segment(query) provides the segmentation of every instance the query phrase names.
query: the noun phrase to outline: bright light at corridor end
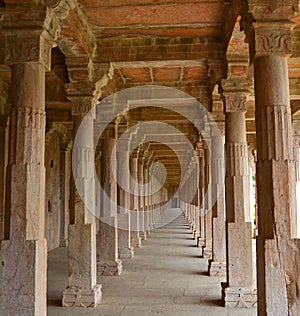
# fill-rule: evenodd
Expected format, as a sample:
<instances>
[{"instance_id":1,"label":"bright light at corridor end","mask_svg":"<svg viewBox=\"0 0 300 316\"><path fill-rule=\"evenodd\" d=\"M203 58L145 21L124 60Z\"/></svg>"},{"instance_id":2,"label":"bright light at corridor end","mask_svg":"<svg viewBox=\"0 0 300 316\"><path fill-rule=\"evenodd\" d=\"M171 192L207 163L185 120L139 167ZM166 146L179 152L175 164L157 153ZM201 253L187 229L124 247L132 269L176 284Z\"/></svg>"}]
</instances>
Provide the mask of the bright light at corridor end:
<instances>
[{"instance_id":1,"label":"bright light at corridor end","mask_svg":"<svg viewBox=\"0 0 300 316\"><path fill-rule=\"evenodd\" d=\"M207 110L198 100L183 92L173 88L155 85L145 85L120 91L103 99L84 117L77 131L73 146L72 161L72 170L76 188L87 210L100 219L110 225L117 223L119 229L128 230L128 216L136 217L140 210L136 207L141 199L149 201L159 194L168 181L168 168L160 161L159 157L153 156L148 166L147 180L139 182L130 169L130 157L137 156L137 149L147 147L151 152L151 144L160 144L169 150L176 158L179 163L180 175L178 184L175 191L168 195L168 199L177 196L186 203L192 203L199 187L199 160L191 158L196 155L194 146L200 139L191 141L190 135L181 131L177 124L163 116L169 114L178 115L184 120L185 124L189 124L195 129L212 156L210 136L221 136L221 132ZM110 162L105 171L101 170L101 173L110 174L110 183L105 183L98 178L95 166L95 155L98 142L106 137L116 137L112 150L105 150L112 155L105 160ZM161 213L170 208L171 203L167 200L162 205L158 204L144 211L144 216ZM204 212L210 209L215 202L205 192L205 196L200 207ZM189 162L193 159L194 180L190 182L187 178ZM143 119L143 112L144 108L155 109L156 115ZM116 135L111 135L108 131L113 122L120 127ZM179 215L178 211L168 212L168 222L172 221ZM126 196L127 202L117 197L117 188ZM138 110L140 114L140 120L132 119L132 113L137 113ZM134 225L131 220L131 230L140 230L139 224ZM187 190L183 190L185 180L189 181ZM127 157L123 161L115 157ZM112 217L117 217L118 221L112 221ZM224 176L221 180L224 185ZM209 179L210 184L213 179ZM213 197L218 198L218 194ZM164 226L167 221L163 221ZM122 218L126 219L123 223Z\"/></svg>"}]
</instances>

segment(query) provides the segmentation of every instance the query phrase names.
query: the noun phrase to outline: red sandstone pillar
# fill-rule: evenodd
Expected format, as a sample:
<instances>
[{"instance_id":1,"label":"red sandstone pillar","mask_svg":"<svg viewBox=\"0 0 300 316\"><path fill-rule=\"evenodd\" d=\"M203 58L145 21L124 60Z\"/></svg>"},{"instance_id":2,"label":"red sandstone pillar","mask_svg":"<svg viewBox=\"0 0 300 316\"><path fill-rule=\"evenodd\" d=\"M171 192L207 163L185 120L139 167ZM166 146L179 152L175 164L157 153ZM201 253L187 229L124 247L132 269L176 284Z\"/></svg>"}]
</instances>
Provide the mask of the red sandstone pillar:
<instances>
[{"instance_id":1,"label":"red sandstone pillar","mask_svg":"<svg viewBox=\"0 0 300 316\"><path fill-rule=\"evenodd\" d=\"M258 315L298 315L300 308L300 301L298 293L300 286L299 264L300 260L300 245L298 239L292 239L291 222L295 208L295 198L294 193L295 173L292 148L292 136L290 102L289 98L288 57L291 52L291 41L290 32L292 25L289 21L298 5L298 0L277 6L276 10L270 7L261 7L257 4L249 7L255 21L248 33L252 57L254 61L255 89L255 109L257 149L257 189L258 211L257 264Z\"/></svg>"},{"instance_id":2,"label":"red sandstone pillar","mask_svg":"<svg viewBox=\"0 0 300 316\"><path fill-rule=\"evenodd\" d=\"M42 30L36 32L16 30L6 30L6 61L11 67L11 84L12 108L10 123L9 139L10 143L9 158L7 173L6 202L6 214L8 222L5 228L5 240L1 240L0 263L0 277L1 281L0 292L0 307L2 315L31 315L42 316L46 315L47 260L47 246L44 231L45 175L44 160L45 138L45 68L49 69L49 65L46 61L50 61L51 46L42 35ZM41 17L46 11L41 9Z\"/></svg>"}]
</instances>

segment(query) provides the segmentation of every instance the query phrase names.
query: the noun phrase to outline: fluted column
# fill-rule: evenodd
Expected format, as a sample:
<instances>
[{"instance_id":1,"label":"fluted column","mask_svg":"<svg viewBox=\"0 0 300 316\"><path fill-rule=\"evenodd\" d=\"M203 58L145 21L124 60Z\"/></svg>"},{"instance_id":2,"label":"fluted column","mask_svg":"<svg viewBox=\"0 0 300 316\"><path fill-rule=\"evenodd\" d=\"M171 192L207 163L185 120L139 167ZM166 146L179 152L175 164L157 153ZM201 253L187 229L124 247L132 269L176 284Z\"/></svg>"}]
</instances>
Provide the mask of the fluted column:
<instances>
[{"instance_id":1,"label":"fluted column","mask_svg":"<svg viewBox=\"0 0 300 316\"><path fill-rule=\"evenodd\" d=\"M30 31L30 20L28 20L29 29L25 32L21 30L14 29L5 31L6 40L5 60L11 68L11 81L12 109L10 119L9 142L10 140L9 158L7 172L6 201L6 214L7 222L5 226L5 240L1 240L0 263L0 277L1 281L0 292L0 309L2 315L29 315L42 316L46 315L47 261L47 247L44 235L45 172L44 161L45 139L45 70L49 68L50 64L44 61L50 61L51 45L42 35L43 28ZM38 7L42 21L36 21L36 25L42 25L46 10ZM24 12L30 9L24 6ZM2 21L6 18L2 16Z\"/></svg>"},{"instance_id":2,"label":"fluted column","mask_svg":"<svg viewBox=\"0 0 300 316\"><path fill-rule=\"evenodd\" d=\"M113 123L107 127L103 134L102 145L102 162L101 166L102 174L101 182L103 193L101 197L101 203L99 229L99 259L97 266L97 270L99 275L117 276L121 274L122 270L122 260L119 259L118 252L118 234L117 211L117 198L116 165L116 151L112 151L116 143L116 135L115 124Z\"/></svg>"},{"instance_id":3,"label":"fluted column","mask_svg":"<svg viewBox=\"0 0 300 316\"><path fill-rule=\"evenodd\" d=\"M223 293L223 302L225 306L232 307L253 307L257 301L253 283L252 252L252 224L249 220L250 195L249 188L249 180L248 149L246 139L246 122L245 118L246 108L246 100L249 93L248 88L251 84L250 80L236 76L222 81L223 92L225 103L225 138L226 160L225 192L226 196L226 234L227 254L226 258L227 274L226 283L222 283ZM235 64L229 64L229 67L234 69Z\"/></svg>"},{"instance_id":4,"label":"fluted column","mask_svg":"<svg viewBox=\"0 0 300 316\"><path fill-rule=\"evenodd\" d=\"M213 131L211 138L211 149L212 171L212 198L213 202L212 215L212 258L209 262L209 275L214 276L212 275L224 276L226 273L226 254L225 231L225 213L224 180L225 161L224 160L224 141L223 130L224 126L221 122L219 126L220 131Z\"/></svg>"},{"instance_id":5,"label":"fluted column","mask_svg":"<svg viewBox=\"0 0 300 316\"><path fill-rule=\"evenodd\" d=\"M283 5L282 3L278 4L276 9L269 7L259 6L257 2L250 5L249 9L255 21L247 34L250 44L254 64L256 137L257 143L257 187L258 209L257 264L258 315L298 315L300 308L300 299L298 293L300 286L299 264L300 260L300 245L298 239L293 239L293 233L291 229L291 222L295 215L295 197L294 193L295 173L292 148L291 112L289 96L288 57L291 52L291 41L290 32L292 25L290 21L298 5L298 1L293 1Z\"/></svg>"}]
</instances>

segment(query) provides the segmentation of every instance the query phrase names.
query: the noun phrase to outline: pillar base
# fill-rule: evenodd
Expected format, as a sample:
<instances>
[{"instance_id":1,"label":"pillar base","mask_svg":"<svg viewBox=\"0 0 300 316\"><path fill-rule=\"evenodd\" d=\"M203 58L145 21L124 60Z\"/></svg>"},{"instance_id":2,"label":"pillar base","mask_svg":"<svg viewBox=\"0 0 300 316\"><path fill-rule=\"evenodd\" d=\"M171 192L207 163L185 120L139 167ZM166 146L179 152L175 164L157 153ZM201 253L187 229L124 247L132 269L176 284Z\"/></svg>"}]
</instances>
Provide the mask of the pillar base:
<instances>
[{"instance_id":1,"label":"pillar base","mask_svg":"<svg viewBox=\"0 0 300 316\"><path fill-rule=\"evenodd\" d=\"M102 298L102 286L101 284L97 284L96 286L91 289L66 288L63 293L62 304L63 307L90 307L94 308L95 307L101 302Z\"/></svg>"},{"instance_id":2,"label":"pillar base","mask_svg":"<svg viewBox=\"0 0 300 316\"><path fill-rule=\"evenodd\" d=\"M257 304L257 292L253 288L247 287L229 287L228 288L227 283L221 283L222 287L222 300L223 304L225 307L236 308L251 308L256 306Z\"/></svg>"},{"instance_id":3,"label":"pillar base","mask_svg":"<svg viewBox=\"0 0 300 316\"><path fill-rule=\"evenodd\" d=\"M147 238L147 234L144 230L143 232L140 232L141 241L142 240L146 240Z\"/></svg>"},{"instance_id":4,"label":"pillar base","mask_svg":"<svg viewBox=\"0 0 300 316\"><path fill-rule=\"evenodd\" d=\"M225 276L226 274L226 263L224 262L215 262L211 260L209 260L209 276Z\"/></svg>"},{"instance_id":5,"label":"pillar base","mask_svg":"<svg viewBox=\"0 0 300 316\"><path fill-rule=\"evenodd\" d=\"M122 264L122 260L119 259L115 261L109 261L99 260L97 263L97 275L104 276L119 276L122 272L123 268Z\"/></svg>"},{"instance_id":6,"label":"pillar base","mask_svg":"<svg viewBox=\"0 0 300 316\"><path fill-rule=\"evenodd\" d=\"M210 259L212 258L212 249L207 247L204 247L202 251L202 254L203 258Z\"/></svg>"},{"instance_id":7,"label":"pillar base","mask_svg":"<svg viewBox=\"0 0 300 316\"><path fill-rule=\"evenodd\" d=\"M142 247L141 246L141 238L132 238L130 243L131 245L131 247L138 248Z\"/></svg>"},{"instance_id":8,"label":"pillar base","mask_svg":"<svg viewBox=\"0 0 300 316\"><path fill-rule=\"evenodd\" d=\"M119 251L119 258L123 260L130 259L132 259L134 256L134 248L132 247L122 247L118 249Z\"/></svg>"},{"instance_id":9,"label":"pillar base","mask_svg":"<svg viewBox=\"0 0 300 316\"><path fill-rule=\"evenodd\" d=\"M198 237L197 242L197 247L200 247L204 248L206 243L204 238L200 237Z\"/></svg>"},{"instance_id":10,"label":"pillar base","mask_svg":"<svg viewBox=\"0 0 300 316\"><path fill-rule=\"evenodd\" d=\"M68 245L68 240L64 239L60 239L59 243L59 247L67 247Z\"/></svg>"}]
</instances>

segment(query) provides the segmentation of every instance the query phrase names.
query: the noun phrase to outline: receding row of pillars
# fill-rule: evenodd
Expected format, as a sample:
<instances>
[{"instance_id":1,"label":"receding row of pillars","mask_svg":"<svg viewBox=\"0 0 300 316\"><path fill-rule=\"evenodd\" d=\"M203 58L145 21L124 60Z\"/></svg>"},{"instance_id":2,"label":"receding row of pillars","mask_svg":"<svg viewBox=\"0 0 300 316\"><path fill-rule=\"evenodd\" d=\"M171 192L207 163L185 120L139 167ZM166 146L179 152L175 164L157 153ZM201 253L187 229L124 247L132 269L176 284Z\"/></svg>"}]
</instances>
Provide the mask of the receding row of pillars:
<instances>
[{"instance_id":1,"label":"receding row of pillars","mask_svg":"<svg viewBox=\"0 0 300 316\"><path fill-rule=\"evenodd\" d=\"M257 202L258 206L257 267L257 289L258 315L296 315L300 309L299 291L300 283L299 269L300 255L299 239L295 239L297 229L291 224L296 217L295 206L295 170L292 146L292 134L287 57L290 53L290 35L292 11L286 6L286 13L275 22L273 12L260 16L261 10L253 11L254 22L250 31L245 29L250 41L254 37L251 57L254 65L256 138L257 142ZM45 56L52 46L37 32L28 34L30 44L34 38L39 47L33 50L13 51L7 60L12 72L11 86L12 104L9 135L9 153L7 159L5 195L5 217L10 220L0 219L5 222L1 247L1 268L0 306L6 315L46 315L47 247L44 232L45 178L44 161L45 131L46 114L45 109L45 72L49 55ZM203 256L211 256L209 271L210 275L226 274L226 281L223 286L224 301L231 306L250 305L256 300L250 269L252 258L250 225L247 220L248 213L247 188L248 178L245 133L245 98L248 92L240 88L240 78L233 84L224 82L226 175L221 174L224 169L224 136L211 134L211 150L209 154L205 147L199 151L199 157L204 157L204 171L205 177L193 202L182 206L189 221L193 227L199 246L203 247ZM104 209L107 222L99 230L103 245L99 242L100 259L97 264L96 220L86 208L73 183L71 187L71 209L69 231L69 287L65 290L63 301L65 305L90 306L96 305L101 299L101 285L97 283L97 267L102 273L117 274L121 271L121 262L118 255L118 211L111 203L112 199L100 199ZM139 238L146 238L148 227L156 223L154 219L145 229L145 198L129 199L142 216L127 221L143 227L140 234L133 234L129 248L140 243ZM91 201L96 200L95 184L89 172L80 163L74 176L86 188L85 193ZM117 200L118 189L108 173L102 178L105 190ZM82 139L78 152L91 158L91 139ZM133 163L136 178L144 179L144 172L138 157ZM209 193L213 206L209 208L210 202L204 201L201 209L196 210L203 198L203 185ZM82 117L74 112L75 131L82 121ZM115 137L105 137L104 141L110 149ZM152 201L146 204L149 209L156 202ZM9 39L12 43L16 40L11 34ZM221 181L225 175L225 189ZM1 121L1 132L6 123ZM4 172L2 156L0 166ZM4 194L2 185L0 195ZM3 144L3 132L0 140ZM104 153L104 159L110 156Z\"/></svg>"},{"instance_id":2,"label":"receding row of pillars","mask_svg":"<svg viewBox=\"0 0 300 316\"><path fill-rule=\"evenodd\" d=\"M253 280L252 227L250 209L248 151L246 139L246 102L251 84L246 74L233 75L234 62L228 64L230 77L222 81L225 121L225 127L218 121L220 134L212 132L205 140L211 143L210 157L205 159L206 171L200 176L205 179L207 171L211 166L211 193L206 182L206 194L210 194L214 204L209 208L201 203L201 199L188 203L182 202L183 211L200 246L205 248L202 251L204 257L210 256L208 275L225 276L226 280L222 285L222 296L225 306L236 307L247 307L258 306L258 315L293 315L298 313L300 301L296 293L300 280L297 272L300 252L298 233L295 189L299 171L298 162L294 162L292 141L293 135L289 97L289 89L287 51L269 52L266 47L258 47L266 51L259 51L254 60L255 112L257 153L256 172L258 229L256 244L257 291ZM193 182L193 164L191 163L186 183ZM269 32L270 23L259 27L259 32ZM294 149L294 157L298 155L298 149ZM200 237L202 233L198 229L203 230L205 238ZM281 32L286 35L286 29ZM183 186L183 191L188 189ZM206 226L201 226L202 221Z\"/></svg>"},{"instance_id":3,"label":"receding row of pillars","mask_svg":"<svg viewBox=\"0 0 300 316\"><path fill-rule=\"evenodd\" d=\"M129 195L126 188L119 188L116 180L112 174L112 168L115 174L121 172L128 187L130 172L123 163L127 159L131 166L132 176L137 183L144 184L149 178L149 164L141 154L129 158L129 151L119 152L113 156L112 151L117 138L114 128L110 128L102 138L100 170L101 174L100 181L105 193L99 198L94 176L90 169L94 165L93 136L93 117L91 113L81 111L73 112L74 138L80 126L84 128L84 132L79 139L76 147L73 151L74 157L86 157L73 165L73 175L70 187L66 185L64 189L70 190L70 209L68 231L68 286L63 292L62 306L95 306L101 301L102 287L97 281L97 275L119 275L122 271L122 259L133 258L133 247L138 247L159 220L161 207L169 199L165 188L145 198L142 191ZM0 306L6 315L46 315L47 263L47 245L45 237L44 211L45 207L45 169L44 165L46 116L45 107L45 69L41 62L31 62L12 64L12 107L9 124L9 137L7 138L7 120L1 119L0 142L1 148L6 148L9 140L9 151L1 154L0 168L6 176L6 185L1 177L1 252L1 285ZM96 205L96 200L100 201L99 220L83 201L88 200L90 205ZM86 96L73 99L76 109L80 108L81 103L91 102L92 98L86 100ZM63 155L61 163L65 167L71 155ZM84 190L79 193L75 183ZM6 192L6 200L4 204L4 187ZM117 208L118 203L122 207L122 211ZM144 190L141 185L137 190Z\"/></svg>"}]
</instances>

